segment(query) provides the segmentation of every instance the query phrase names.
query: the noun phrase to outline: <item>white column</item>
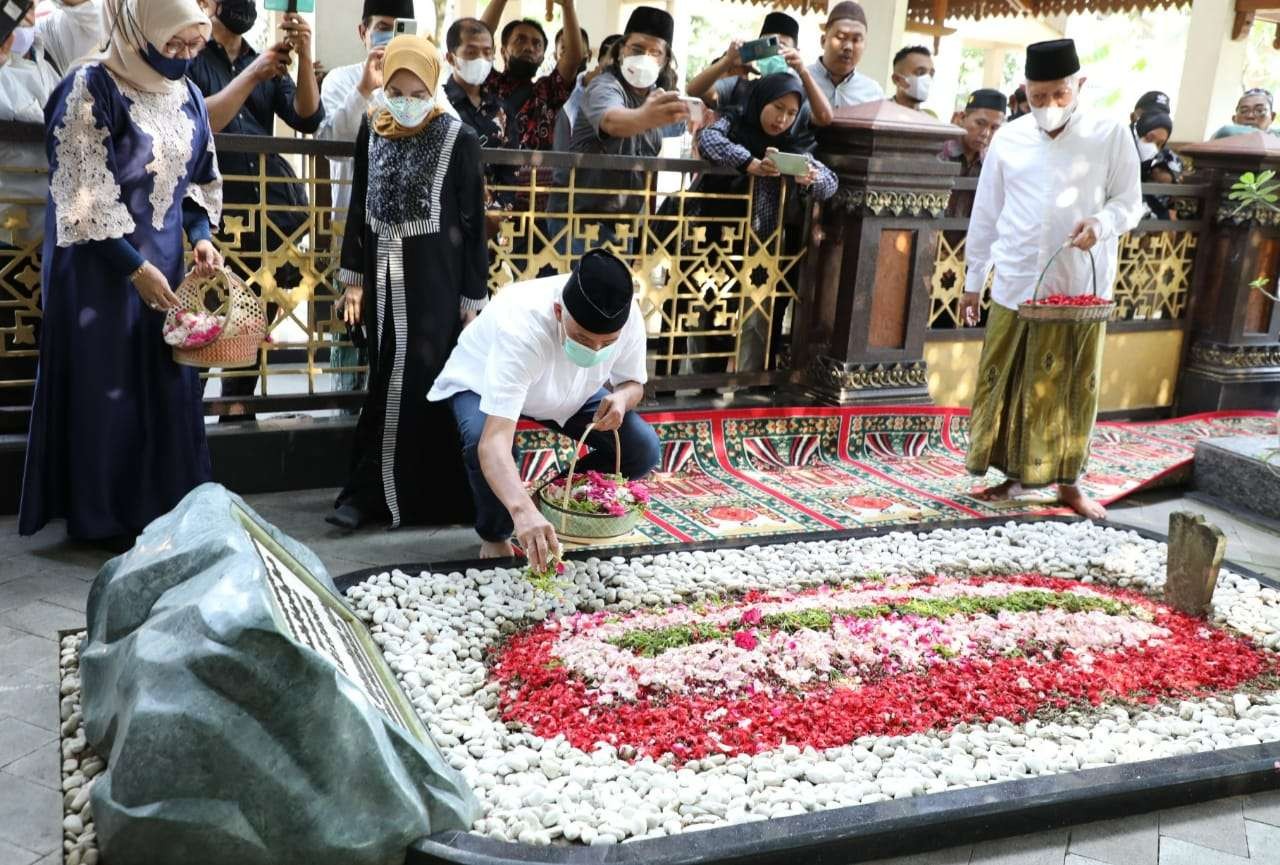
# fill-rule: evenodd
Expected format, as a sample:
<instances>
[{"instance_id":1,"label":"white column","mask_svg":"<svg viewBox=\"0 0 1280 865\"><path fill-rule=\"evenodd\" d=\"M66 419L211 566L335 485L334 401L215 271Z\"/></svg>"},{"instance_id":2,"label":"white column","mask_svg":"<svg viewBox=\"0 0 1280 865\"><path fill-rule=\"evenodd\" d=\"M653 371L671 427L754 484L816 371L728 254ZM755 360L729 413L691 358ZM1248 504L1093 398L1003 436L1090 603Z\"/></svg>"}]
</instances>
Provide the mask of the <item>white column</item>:
<instances>
[{"instance_id":1,"label":"white column","mask_svg":"<svg viewBox=\"0 0 1280 865\"><path fill-rule=\"evenodd\" d=\"M941 120L949 121L954 110L959 107L958 100L968 95L960 92L960 75L962 60L963 39L957 35L943 37L938 51L934 58L935 68L935 77L927 107L932 108Z\"/></svg>"},{"instance_id":2,"label":"white column","mask_svg":"<svg viewBox=\"0 0 1280 865\"><path fill-rule=\"evenodd\" d=\"M1004 69L1009 50L1006 46L996 45L984 50L983 71L983 88L1003 89Z\"/></svg>"},{"instance_id":3,"label":"white column","mask_svg":"<svg viewBox=\"0 0 1280 865\"><path fill-rule=\"evenodd\" d=\"M887 95L891 95L893 90L891 81L893 56L903 46L908 7L908 0L870 0L861 4L867 17L868 31L866 47L858 70L881 84ZM828 0L828 9L836 1Z\"/></svg>"},{"instance_id":4,"label":"white column","mask_svg":"<svg viewBox=\"0 0 1280 865\"><path fill-rule=\"evenodd\" d=\"M688 74L687 68L690 31L688 0L666 0L667 11L672 15L675 25L671 50L678 63L678 89L683 93Z\"/></svg>"},{"instance_id":5,"label":"white column","mask_svg":"<svg viewBox=\"0 0 1280 865\"><path fill-rule=\"evenodd\" d=\"M313 50L314 58L321 61L330 69L362 61L365 57L365 50L358 35L360 4L345 0L317 0L313 28ZM273 15L273 26L278 24ZM279 29L272 29L273 34Z\"/></svg>"},{"instance_id":6,"label":"white column","mask_svg":"<svg viewBox=\"0 0 1280 865\"><path fill-rule=\"evenodd\" d=\"M1245 61L1246 40L1232 41L1231 34L1234 18L1234 0L1193 0L1182 77L1175 103L1174 138L1179 141L1196 142L1204 140L1222 125L1229 123L1242 90L1241 79Z\"/></svg>"}]
</instances>

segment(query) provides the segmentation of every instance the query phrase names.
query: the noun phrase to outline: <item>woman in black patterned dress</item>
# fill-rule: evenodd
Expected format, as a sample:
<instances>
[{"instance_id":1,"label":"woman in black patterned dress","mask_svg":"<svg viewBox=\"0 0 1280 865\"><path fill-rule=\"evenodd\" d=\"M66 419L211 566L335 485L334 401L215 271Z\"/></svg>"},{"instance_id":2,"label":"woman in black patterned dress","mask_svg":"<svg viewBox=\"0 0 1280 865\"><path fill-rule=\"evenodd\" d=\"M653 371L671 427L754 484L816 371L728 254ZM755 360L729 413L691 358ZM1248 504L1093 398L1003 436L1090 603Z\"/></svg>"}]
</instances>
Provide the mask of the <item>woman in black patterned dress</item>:
<instances>
[{"instance_id":1,"label":"woman in black patterned dress","mask_svg":"<svg viewBox=\"0 0 1280 865\"><path fill-rule=\"evenodd\" d=\"M428 404L425 396L448 357L463 326L476 316L487 300L487 253L484 230L483 177L477 134L433 103L440 69L439 53L429 40L405 34L388 43L383 62L384 88L357 136L351 201L343 242L340 277L346 289L341 304L347 324L364 328L369 350L368 391L357 426L348 482L327 521L351 530L368 521L410 522L466 520L457 507L471 499L451 492L466 489L452 418L439 404Z\"/></svg>"}]
</instances>

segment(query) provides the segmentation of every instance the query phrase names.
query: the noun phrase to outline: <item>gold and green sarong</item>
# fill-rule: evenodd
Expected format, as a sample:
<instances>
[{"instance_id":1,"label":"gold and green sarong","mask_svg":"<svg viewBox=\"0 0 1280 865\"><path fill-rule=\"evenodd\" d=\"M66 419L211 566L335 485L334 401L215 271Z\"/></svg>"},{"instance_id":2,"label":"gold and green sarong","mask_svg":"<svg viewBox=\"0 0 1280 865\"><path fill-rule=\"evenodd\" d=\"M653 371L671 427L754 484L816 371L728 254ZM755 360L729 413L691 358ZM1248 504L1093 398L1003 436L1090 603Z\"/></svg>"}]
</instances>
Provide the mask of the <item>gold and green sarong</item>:
<instances>
[{"instance_id":1,"label":"gold and green sarong","mask_svg":"<svg viewBox=\"0 0 1280 865\"><path fill-rule=\"evenodd\" d=\"M992 466L1027 487L1057 483L1074 484L1084 471L1096 417L1105 323L1061 323L1029 322L1019 318L1017 312L993 303L990 308L970 423L966 468L971 474L984 475Z\"/></svg>"}]
</instances>

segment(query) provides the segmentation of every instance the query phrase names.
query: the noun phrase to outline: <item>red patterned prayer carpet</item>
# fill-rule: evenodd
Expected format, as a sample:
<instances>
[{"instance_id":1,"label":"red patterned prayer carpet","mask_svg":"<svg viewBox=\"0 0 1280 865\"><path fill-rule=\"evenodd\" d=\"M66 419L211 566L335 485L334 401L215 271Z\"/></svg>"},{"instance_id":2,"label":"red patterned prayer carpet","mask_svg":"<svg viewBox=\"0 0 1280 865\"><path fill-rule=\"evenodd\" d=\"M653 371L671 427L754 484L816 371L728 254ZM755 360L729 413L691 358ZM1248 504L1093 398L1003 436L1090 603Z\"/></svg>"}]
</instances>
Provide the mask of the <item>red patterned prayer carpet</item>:
<instances>
[{"instance_id":1,"label":"red patterned prayer carpet","mask_svg":"<svg viewBox=\"0 0 1280 865\"><path fill-rule=\"evenodd\" d=\"M745 536L836 531L880 524L907 524L999 516L1066 513L1053 503L1052 489L1002 503L974 499L972 491L1000 479L994 471L986 480L968 475L964 467L969 412L965 409L889 406L869 408L800 407L644 413L663 442L663 462L648 481L653 495L652 508L635 533L609 541L608 546L698 541ZM1202 414L1169 420L1136 423L1100 422L1095 430L1088 472L1080 484L1102 503L1111 503L1135 491L1185 479L1198 439L1236 435L1276 436L1275 414L1237 411ZM565 469L573 442L532 423L522 423L517 436L523 478L532 487Z\"/></svg>"}]
</instances>

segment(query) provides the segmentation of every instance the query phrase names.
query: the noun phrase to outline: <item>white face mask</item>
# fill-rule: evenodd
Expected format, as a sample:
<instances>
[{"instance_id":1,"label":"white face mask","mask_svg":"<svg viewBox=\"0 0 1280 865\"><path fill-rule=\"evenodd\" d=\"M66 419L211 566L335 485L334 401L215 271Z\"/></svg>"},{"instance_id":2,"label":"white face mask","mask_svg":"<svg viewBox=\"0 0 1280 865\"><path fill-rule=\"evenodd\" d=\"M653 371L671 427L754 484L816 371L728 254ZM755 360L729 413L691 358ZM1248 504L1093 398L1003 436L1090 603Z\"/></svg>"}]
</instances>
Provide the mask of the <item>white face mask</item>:
<instances>
[{"instance_id":1,"label":"white face mask","mask_svg":"<svg viewBox=\"0 0 1280 865\"><path fill-rule=\"evenodd\" d=\"M1052 105L1041 108L1032 107L1031 111L1037 123L1042 130L1048 133L1056 131L1065 125L1076 109L1078 102L1078 98L1073 100L1069 106L1063 107Z\"/></svg>"},{"instance_id":2,"label":"white face mask","mask_svg":"<svg viewBox=\"0 0 1280 865\"><path fill-rule=\"evenodd\" d=\"M479 86L486 81L492 69L492 61L481 57L468 60L457 60L454 68L457 74L463 81L472 86Z\"/></svg>"},{"instance_id":3,"label":"white face mask","mask_svg":"<svg viewBox=\"0 0 1280 865\"><path fill-rule=\"evenodd\" d=\"M644 89L653 86L656 82L660 73L659 63L651 56L645 54L637 56L627 56L621 60L621 69L624 79L632 86L638 89Z\"/></svg>"},{"instance_id":4,"label":"white face mask","mask_svg":"<svg viewBox=\"0 0 1280 865\"><path fill-rule=\"evenodd\" d=\"M1137 142L1137 146L1140 162L1146 162L1152 159L1159 153L1160 149L1155 143L1139 139Z\"/></svg>"},{"instance_id":5,"label":"white face mask","mask_svg":"<svg viewBox=\"0 0 1280 865\"><path fill-rule=\"evenodd\" d=\"M393 117L402 126L408 128L419 126L434 106L434 102L431 98L424 99L416 97L406 96L388 97L384 96L386 107Z\"/></svg>"},{"instance_id":6,"label":"white face mask","mask_svg":"<svg viewBox=\"0 0 1280 865\"><path fill-rule=\"evenodd\" d=\"M10 51L10 57L24 57L31 48L34 43L35 33L35 27L31 26L18 26L13 32L13 40Z\"/></svg>"},{"instance_id":7,"label":"white face mask","mask_svg":"<svg viewBox=\"0 0 1280 865\"><path fill-rule=\"evenodd\" d=\"M923 102L928 99L933 81L933 77L928 75L920 76L903 76L907 86L905 91L908 97L919 102Z\"/></svg>"}]
</instances>

